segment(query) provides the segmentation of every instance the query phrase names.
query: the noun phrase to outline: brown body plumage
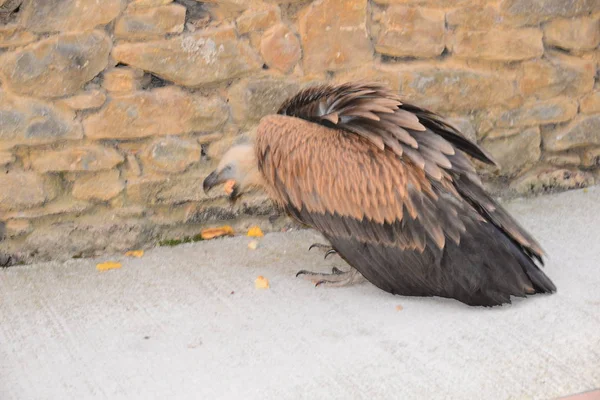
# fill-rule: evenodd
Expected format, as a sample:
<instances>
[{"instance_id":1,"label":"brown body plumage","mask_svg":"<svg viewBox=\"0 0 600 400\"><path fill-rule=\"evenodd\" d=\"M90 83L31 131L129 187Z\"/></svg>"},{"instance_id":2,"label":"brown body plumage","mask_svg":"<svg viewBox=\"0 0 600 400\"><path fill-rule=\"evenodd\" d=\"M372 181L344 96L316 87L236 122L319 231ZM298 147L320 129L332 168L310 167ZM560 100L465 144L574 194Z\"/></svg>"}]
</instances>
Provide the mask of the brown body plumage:
<instances>
[{"instance_id":1,"label":"brown body plumage","mask_svg":"<svg viewBox=\"0 0 600 400\"><path fill-rule=\"evenodd\" d=\"M257 168L253 173L244 173L262 186L276 203L299 221L321 232L343 259L379 288L394 294L450 297L471 305L494 305L510 302L510 296L556 291L555 287L535 263L542 260L542 248L484 190L468 155L488 163L493 163L489 155L431 112L401 102L395 94L376 84L347 84L339 86L321 86L302 91L284 104L277 115L267 116L260 123L252 150ZM214 185L221 166L212 174L208 187Z\"/></svg>"}]
</instances>

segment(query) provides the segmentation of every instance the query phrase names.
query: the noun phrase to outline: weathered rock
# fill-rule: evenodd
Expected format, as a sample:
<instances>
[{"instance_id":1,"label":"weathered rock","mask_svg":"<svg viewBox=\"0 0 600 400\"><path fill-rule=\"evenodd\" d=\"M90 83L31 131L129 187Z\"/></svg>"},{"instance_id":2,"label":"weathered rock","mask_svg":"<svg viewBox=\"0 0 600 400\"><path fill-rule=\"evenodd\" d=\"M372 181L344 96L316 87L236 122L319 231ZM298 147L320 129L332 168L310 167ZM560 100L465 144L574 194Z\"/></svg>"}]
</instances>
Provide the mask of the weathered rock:
<instances>
[{"instance_id":1,"label":"weathered rock","mask_svg":"<svg viewBox=\"0 0 600 400\"><path fill-rule=\"evenodd\" d=\"M42 101L10 95L0 89L0 148L9 148L16 145L33 145L49 143L59 140L69 140L80 139L83 135L80 123L75 120L75 113L69 109L56 107Z\"/></svg>"},{"instance_id":2,"label":"weathered rock","mask_svg":"<svg viewBox=\"0 0 600 400\"><path fill-rule=\"evenodd\" d=\"M500 114L496 122L496 127L504 128L550 124L563 122L572 119L577 113L578 108L577 103L567 98L563 97L549 100L535 101L536 100L527 102L517 109L507 111Z\"/></svg>"},{"instance_id":3,"label":"weathered rock","mask_svg":"<svg viewBox=\"0 0 600 400\"><path fill-rule=\"evenodd\" d=\"M568 18L593 12L600 11L600 3L596 0L504 0L501 4L500 9L504 17L505 23L511 23L519 25L534 25L549 19L557 17L566 17Z\"/></svg>"},{"instance_id":4,"label":"weathered rock","mask_svg":"<svg viewBox=\"0 0 600 400\"><path fill-rule=\"evenodd\" d=\"M210 16L210 20L215 21L219 21L223 23L233 23L241 14L246 9L250 8L252 9L264 3L260 0L239 0L239 4L232 4L228 2L211 2L203 1L201 6L197 7L203 10ZM200 18L193 25L202 27L204 25L204 27L208 26L208 21L203 25ZM214 23L213 22L212 26L219 25ZM190 7L189 2L186 4Z\"/></svg>"},{"instance_id":5,"label":"weathered rock","mask_svg":"<svg viewBox=\"0 0 600 400\"><path fill-rule=\"evenodd\" d=\"M7 173L0 174L0 186L3 190L0 190L0 209L6 210L30 208L40 205L56 197L57 193L56 183L51 180L48 180L33 172L29 172L12 170Z\"/></svg>"},{"instance_id":6,"label":"weathered rock","mask_svg":"<svg viewBox=\"0 0 600 400\"><path fill-rule=\"evenodd\" d=\"M116 216L123 218L128 218L132 217L137 218L142 217L148 214L148 210L142 206L123 206L122 208L114 210Z\"/></svg>"},{"instance_id":7,"label":"weathered rock","mask_svg":"<svg viewBox=\"0 0 600 400\"><path fill-rule=\"evenodd\" d=\"M545 59L527 61L523 63L519 81L519 90L526 96L535 96L539 98L547 98L562 95L576 97L592 90L596 68L592 61L554 53Z\"/></svg>"},{"instance_id":8,"label":"weathered rock","mask_svg":"<svg viewBox=\"0 0 600 400\"><path fill-rule=\"evenodd\" d=\"M560 19L552 20L544 26L544 41L547 45L559 47L564 49L575 50L592 50L600 45L600 18L582 17L583 18L565 19Z\"/></svg>"},{"instance_id":9,"label":"weathered rock","mask_svg":"<svg viewBox=\"0 0 600 400\"><path fill-rule=\"evenodd\" d=\"M233 9L240 9L240 10L248 8L252 8L257 6L257 4L260 4L260 0L204 0L203 3L211 3L222 6L226 6L226 8Z\"/></svg>"},{"instance_id":10,"label":"weathered rock","mask_svg":"<svg viewBox=\"0 0 600 400\"><path fill-rule=\"evenodd\" d=\"M526 165L531 165L539 160L541 154L540 145L541 138L539 128L533 127L525 130L518 134L502 138L491 140L487 139L483 141L482 146L491 154L495 161L499 163L500 167L498 174L505 176L511 176L523 169Z\"/></svg>"},{"instance_id":11,"label":"weathered rock","mask_svg":"<svg viewBox=\"0 0 600 400\"><path fill-rule=\"evenodd\" d=\"M56 198L48 203L40 207L11 211L0 214L0 219L34 219L47 216L52 216L68 214L80 214L92 207L90 203L74 199L69 196L61 196L63 197Z\"/></svg>"},{"instance_id":12,"label":"weathered rock","mask_svg":"<svg viewBox=\"0 0 600 400\"><path fill-rule=\"evenodd\" d=\"M491 139L495 139L504 138L516 135L522 132L524 128L520 127L517 127L519 128L494 128L487 132L485 136L485 138L489 140Z\"/></svg>"},{"instance_id":13,"label":"weathered rock","mask_svg":"<svg viewBox=\"0 0 600 400\"><path fill-rule=\"evenodd\" d=\"M583 152L582 159L582 165L589 168L596 167L600 166L600 147L596 148L588 149Z\"/></svg>"},{"instance_id":14,"label":"weathered rock","mask_svg":"<svg viewBox=\"0 0 600 400\"><path fill-rule=\"evenodd\" d=\"M124 182L120 179L118 170L111 170L93 174L89 174L75 180L72 192L73 197L83 200L92 200L107 201L115 197L123 191L125 187Z\"/></svg>"},{"instance_id":15,"label":"weathered rock","mask_svg":"<svg viewBox=\"0 0 600 400\"><path fill-rule=\"evenodd\" d=\"M133 177L129 178L126 187L126 195L129 202L133 204L157 204L156 196L169 182L169 175L145 174L138 177Z\"/></svg>"},{"instance_id":16,"label":"weathered rock","mask_svg":"<svg viewBox=\"0 0 600 400\"><path fill-rule=\"evenodd\" d=\"M423 107L430 108L437 111L465 111L484 108L497 104L502 104L515 95L515 90L510 76L485 69L476 69L463 66L442 63L435 65L424 64L403 68L398 71L399 81L399 91L406 101L411 101Z\"/></svg>"},{"instance_id":17,"label":"weathered rock","mask_svg":"<svg viewBox=\"0 0 600 400\"><path fill-rule=\"evenodd\" d=\"M68 33L57 35L30 45L22 49L0 55L0 79L6 88L16 93L41 97L58 97L73 94L106 67L111 46L111 41L105 33L100 31L82 33Z\"/></svg>"},{"instance_id":18,"label":"weathered rock","mask_svg":"<svg viewBox=\"0 0 600 400\"><path fill-rule=\"evenodd\" d=\"M200 160L201 152L201 148L197 141L171 136L157 139L148 145L146 149L142 152L141 157L142 161L147 165L156 170L174 173L179 173L185 171L188 166Z\"/></svg>"},{"instance_id":19,"label":"weathered rock","mask_svg":"<svg viewBox=\"0 0 600 400\"><path fill-rule=\"evenodd\" d=\"M247 35L248 37L248 41L251 47L260 51L260 44L262 37L263 32L259 31L253 31L255 32L251 32Z\"/></svg>"},{"instance_id":20,"label":"weathered rock","mask_svg":"<svg viewBox=\"0 0 600 400\"><path fill-rule=\"evenodd\" d=\"M114 92L131 92L139 90L150 81L150 76L144 74L144 71L137 69L126 67L118 67L107 70L103 73L103 86L107 91Z\"/></svg>"},{"instance_id":21,"label":"weathered rock","mask_svg":"<svg viewBox=\"0 0 600 400\"><path fill-rule=\"evenodd\" d=\"M280 21L281 17L281 11L277 5L273 5L265 4L264 7L256 8L251 8L243 12L236 22L237 30L240 34L244 34L261 30L264 30L274 25Z\"/></svg>"},{"instance_id":22,"label":"weathered rock","mask_svg":"<svg viewBox=\"0 0 600 400\"><path fill-rule=\"evenodd\" d=\"M128 179L131 177L139 177L142 173L140 164L134 154L128 154L126 157L126 167L123 172L124 179Z\"/></svg>"},{"instance_id":23,"label":"weathered rock","mask_svg":"<svg viewBox=\"0 0 600 400\"><path fill-rule=\"evenodd\" d=\"M553 151L560 151L572 148L594 145L595 146L600 146L600 115L586 117L582 116L576 119L567 125L563 127L544 133L543 142L545 149Z\"/></svg>"},{"instance_id":24,"label":"weathered rock","mask_svg":"<svg viewBox=\"0 0 600 400\"><path fill-rule=\"evenodd\" d=\"M490 60L507 61L511 61L524 60L539 57L544 53L542 38L542 32L534 28L512 29L505 29L494 28L479 31L475 31L464 29L457 29L451 41L451 51L458 57Z\"/></svg>"},{"instance_id":25,"label":"weathered rock","mask_svg":"<svg viewBox=\"0 0 600 400\"><path fill-rule=\"evenodd\" d=\"M192 205L186 211L185 222L198 223L204 224L212 222L218 224L222 221L227 220L235 227L234 219L243 218L242 221L248 223L248 217L260 217L271 216L277 212L274 209L272 201L263 193L250 193L244 197L234 205L230 205L225 198L218 199L208 202L203 202L197 205ZM240 231L247 231L248 227Z\"/></svg>"},{"instance_id":26,"label":"weathered rock","mask_svg":"<svg viewBox=\"0 0 600 400\"><path fill-rule=\"evenodd\" d=\"M171 4L152 8L134 8L130 9L120 18L117 21L114 28L115 36L119 38L133 39L155 37L172 33L179 33L183 32L186 14L186 8L178 4Z\"/></svg>"},{"instance_id":27,"label":"weathered rock","mask_svg":"<svg viewBox=\"0 0 600 400\"><path fill-rule=\"evenodd\" d=\"M276 113L278 109L285 100L291 96L297 93L300 87L297 82L269 77L246 79L241 81L231 87L228 93L228 97L234 121L240 125L256 123L264 116L269 114Z\"/></svg>"},{"instance_id":28,"label":"weathered rock","mask_svg":"<svg viewBox=\"0 0 600 400\"><path fill-rule=\"evenodd\" d=\"M91 116L84 120L84 126L87 137L94 139L131 139L152 136L176 135L198 131L214 131L223 126L228 119L229 114L227 105L219 98L206 98L199 95L188 93L176 87L165 87L155 89L151 91L142 91L110 98L108 104L97 114Z\"/></svg>"},{"instance_id":29,"label":"weathered rock","mask_svg":"<svg viewBox=\"0 0 600 400\"><path fill-rule=\"evenodd\" d=\"M436 8L447 8L464 7L470 5L484 4L486 0L446 0L442 1L438 0L372 0L376 3L381 4L399 4L419 6L426 6Z\"/></svg>"},{"instance_id":30,"label":"weathered rock","mask_svg":"<svg viewBox=\"0 0 600 400\"><path fill-rule=\"evenodd\" d=\"M84 31L93 29L97 26L107 24L117 17L121 11L123 4L123 0L104 0L100 2L96 0L25 0L23 7L21 22L27 29L33 32L43 33L47 32Z\"/></svg>"},{"instance_id":31,"label":"weathered rock","mask_svg":"<svg viewBox=\"0 0 600 400\"><path fill-rule=\"evenodd\" d=\"M580 112L587 114L593 114L600 113L600 90L597 90L585 96L580 102Z\"/></svg>"},{"instance_id":32,"label":"weathered rock","mask_svg":"<svg viewBox=\"0 0 600 400\"><path fill-rule=\"evenodd\" d=\"M56 151L44 150L38 150L32 151L30 156L32 168L43 173L47 172L68 171L96 171L112 168L124 161L124 157L112 148L93 144L91 145L81 145Z\"/></svg>"},{"instance_id":33,"label":"weathered rock","mask_svg":"<svg viewBox=\"0 0 600 400\"><path fill-rule=\"evenodd\" d=\"M6 222L6 236L12 238L21 236L25 235L29 233L33 230L32 224L28 220L22 219L13 219Z\"/></svg>"},{"instance_id":34,"label":"weathered rock","mask_svg":"<svg viewBox=\"0 0 600 400\"><path fill-rule=\"evenodd\" d=\"M201 187L201 182L211 171L209 167L192 168L184 173L173 176L154 174L149 175L147 174L129 181L126 189L128 200L136 204L179 204L188 202L205 200L207 198Z\"/></svg>"},{"instance_id":35,"label":"weathered rock","mask_svg":"<svg viewBox=\"0 0 600 400\"><path fill-rule=\"evenodd\" d=\"M23 46L32 42L36 40L37 36L28 31L21 30L18 25L7 25L5 26L0 26L0 48L13 47Z\"/></svg>"},{"instance_id":36,"label":"weathered rock","mask_svg":"<svg viewBox=\"0 0 600 400\"><path fill-rule=\"evenodd\" d=\"M147 8L158 7L160 6L169 4L173 2L173 0L132 0L129 5L129 8L133 9L134 8Z\"/></svg>"},{"instance_id":37,"label":"weathered rock","mask_svg":"<svg viewBox=\"0 0 600 400\"><path fill-rule=\"evenodd\" d=\"M385 13L383 20L383 28L378 37L375 48L377 52L387 55L399 57L435 57L440 55L445 47L445 16L444 11L417 7L390 6Z\"/></svg>"},{"instance_id":38,"label":"weathered rock","mask_svg":"<svg viewBox=\"0 0 600 400\"><path fill-rule=\"evenodd\" d=\"M594 183L594 179L592 175L584 172L573 169L559 168L540 166L529 171L511 183L510 188L520 194L527 194L579 188L590 186Z\"/></svg>"},{"instance_id":39,"label":"weathered rock","mask_svg":"<svg viewBox=\"0 0 600 400\"><path fill-rule=\"evenodd\" d=\"M84 110L98 108L102 106L106 101L106 96L104 92L100 90L91 90L57 101L57 104L63 105L68 107L74 110Z\"/></svg>"},{"instance_id":40,"label":"weathered rock","mask_svg":"<svg viewBox=\"0 0 600 400\"><path fill-rule=\"evenodd\" d=\"M299 31L301 36L304 55L304 70L309 73L328 71L334 71L359 65L373 58L373 50L366 27L367 13L367 0L322 0L310 4L299 18Z\"/></svg>"},{"instance_id":41,"label":"weathered rock","mask_svg":"<svg viewBox=\"0 0 600 400\"><path fill-rule=\"evenodd\" d=\"M4 166L11 163L15 161L15 156L11 153L7 151L0 151L0 166Z\"/></svg>"},{"instance_id":42,"label":"weathered rock","mask_svg":"<svg viewBox=\"0 0 600 400\"><path fill-rule=\"evenodd\" d=\"M488 29L499 22L500 18L496 7L492 5L480 6L482 5L472 5L466 7L458 8L447 12L446 16L446 20L449 26L457 26L474 29Z\"/></svg>"},{"instance_id":43,"label":"weathered rock","mask_svg":"<svg viewBox=\"0 0 600 400\"><path fill-rule=\"evenodd\" d=\"M207 174L201 175L196 174L194 175L186 175L170 181L162 189L157 195L156 198L157 203L162 204L180 204L190 202L196 202L206 198L200 186L200 184Z\"/></svg>"},{"instance_id":44,"label":"weathered rock","mask_svg":"<svg viewBox=\"0 0 600 400\"><path fill-rule=\"evenodd\" d=\"M302 3L306 2L306 0L272 0L270 1L279 4L289 4Z\"/></svg>"},{"instance_id":45,"label":"weathered rock","mask_svg":"<svg viewBox=\"0 0 600 400\"><path fill-rule=\"evenodd\" d=\"M50 259L65 260L74 257L91 257L106 253L113 254L141 247L148 244L151 240L152 229L143 221L135 221L113 218L114 212L108 215L102 214L91 217L79 218L75 221L68 221L38 226L19 247L19 250L29 258L29 254L35 254L36 260L46 260Z\"/></svg>"},{"instance_id":46,"label":"weathered rock","mask_svg":"<svg viewBox=\"0 0 600 400\"><path fill-rule=\"evenodd\" d=\"M223 136L223 131L217 131L219 132L209 133L204 133L198 136L197 138L197 142L202 145L203 144L207 144L213 142L222 138Z\"/></svg>"},{"instance_id":47,"label":"weathered rock","mask_svg":"<svg viewBox=\"0 0 600 400\"><path fill-rule=\"evenodd\" d=\"M284 73L290 72L301 58L301 52L300 41L292 31L284 24L277 24L265 32L261 38L260 47L261 54L267 65Z\"/></svg>"},{"instance_id":48,"label":"weathered rock","mask_svg":"<svg viewBox=\"0 0 600 400\"><path fill-rule=\"evenodd\" d=\"M394 91L398 91L400 87L400 75L397 66L393 64L378 62L366 63L358 67L352 68L338 72L334 76L333 81L336 83L345 83L351 81L368 80L382 83Z\"/></svg>"},{"instance_id":49,"label":"weathered rock","mask_svg":"<svg viewBox=\"0 0 600 400\"><path fill-rule=\"evenodd\" d=\"M118 61L153 73L160 77L185 86L196 87L230 79L254 72L260 69L262 63L256 53L242 41L238 40L233 29L229 28L220 28L200 32L170 39L140 43L128 43L115 46L113 50L113 57Z\"/></svg>"},{"instance_id":50,"label":"weathered rock","mask_svg":"<svg viewBox=\"0 0 600 400\"><path fill-rule=\"evenodd\" d=\"M467 138L475 142L477 141L477 134L472 122L469 118L465 117L449 117L444 120L457 129Z\"/></svg>"},{"instance_id":51,"label":"weathered rock","mask_svg":"<svg viewBox=\"0 0 600 400\"><path fill-rule=\"evenodd\" d=\"M542 160L548 163L558 166L575 166L580 164L581 160L580 156L575 153L548 153L546 152L543 156Z\"/></svg>"}]
</instances>

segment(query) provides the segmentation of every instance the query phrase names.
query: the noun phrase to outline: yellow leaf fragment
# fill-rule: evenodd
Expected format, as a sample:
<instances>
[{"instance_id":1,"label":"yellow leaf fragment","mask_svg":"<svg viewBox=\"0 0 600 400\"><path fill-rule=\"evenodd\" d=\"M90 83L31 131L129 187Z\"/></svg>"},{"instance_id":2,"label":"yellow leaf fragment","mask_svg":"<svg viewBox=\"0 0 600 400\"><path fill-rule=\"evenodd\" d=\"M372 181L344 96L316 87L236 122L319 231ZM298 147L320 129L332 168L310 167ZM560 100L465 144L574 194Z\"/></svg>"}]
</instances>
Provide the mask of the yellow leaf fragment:
<instances>
[{"instance_id":1,"label":"yellow leaf fragment","mask_svg":"<svg viewBox=\"0 0 600 400\"><path fill-rule=\"evenodd\" d=\"M227 180L224 185L224 189L225 193L229 195L233 192L236 181L232 179L233 180Z\"/></svg>"},{"instance_id":2,"label":"yellow leaf fragment","mask_svg":"<svg viewBox=\"0 0 600 400\"><path fill-rule=\"evenodd\" d=\"M248 243L248 248L252 250L255 250L258 246L258 241L254 240L253 240Z\"/></svg>"},{"instance_id":3,"label":"yellow leaf fragment","mask_svg":"<svg viewBox=\"0 0 600 400\"><path fill-rule=\"evenodd\" d=\"M270 288L268 279L262 276L258 276L255 281L255 288L258 289L266 289Z\"/></svg>"},{"instance_id":4,"label":"yellow leaf fragment","mask_svg":"<svg viewBox=\"0 0 600 400\"><path fill-rule=\"evenodd\" d=\"M264 235L260 227L256 226L251 226L253 227L250 227L247 233L247 236L250 237L263 237Z\"/></svg>"},{"instance_id":5,"label":"yellow leaf fragment","mask_svg":"<svg viewBox=\"0 0 600 400\"><path fill-rule=\"evenodd\" d=\"M100 263L96 265L96 269L100 271L105 271L114 269L118 269L122 267L122 264L118 262L103 262L105 263Z\"/></svg>"},{"instance_id":6,"label":"yellow leaf fragment","mask_svg":"<svg viewBox=\"0 0 600 400\"><path fill-rule=\"evenodd\" d=\"M127 251L125 254L125 256L139 258L143 257L144 253L144 250L135 250L131 251Z\"/></svg>"},{"instance_id":7,"label":"yellow leaf fragment","mask_svg":"<svg viewBox=\"0 0 600 400\"><path fill-rule=\"evenodd\" d=\"M201 235L202 239L207 240L222 236L233 236L234 234L233 228L230 226L225 225L220 227L214 228L208 228L201 231Z\"/></svg>"}]
</instances>

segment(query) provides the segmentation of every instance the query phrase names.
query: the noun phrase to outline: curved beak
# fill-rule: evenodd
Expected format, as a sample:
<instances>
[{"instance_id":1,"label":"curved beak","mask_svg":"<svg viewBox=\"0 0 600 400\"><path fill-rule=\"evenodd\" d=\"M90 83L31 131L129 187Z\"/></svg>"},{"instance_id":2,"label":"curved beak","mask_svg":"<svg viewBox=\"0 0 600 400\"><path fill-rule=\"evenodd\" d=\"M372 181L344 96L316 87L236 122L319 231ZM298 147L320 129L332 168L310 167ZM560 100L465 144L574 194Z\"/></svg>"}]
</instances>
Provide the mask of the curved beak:
<instances>
[{"instance_id":1,"label":"curved beak","mask_svg":"<svg viewBox=\"0 0 600 400\"><path fill-rule=\"evenodd\" d=\"M215 170L207 176L203 182L203 189L206 195L215 185L222 183L222 182L219 175L216 170Z\"/></svg>"}]
</instances>

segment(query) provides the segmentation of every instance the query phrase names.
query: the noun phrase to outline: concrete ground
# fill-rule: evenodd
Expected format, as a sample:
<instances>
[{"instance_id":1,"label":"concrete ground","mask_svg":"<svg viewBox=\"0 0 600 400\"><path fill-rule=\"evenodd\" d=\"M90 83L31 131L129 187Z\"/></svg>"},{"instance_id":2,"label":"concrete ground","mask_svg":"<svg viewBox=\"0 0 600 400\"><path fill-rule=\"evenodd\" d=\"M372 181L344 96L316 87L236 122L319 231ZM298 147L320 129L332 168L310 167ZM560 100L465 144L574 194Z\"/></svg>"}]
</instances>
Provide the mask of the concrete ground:
<instances>
[{"instance_id":1,"label":"concrete ground","mask_svg":"<svg viewBox=\"0 0 600 400\"><path fill-rule=\"evenodd\" d=\"M531 199L516 200L507 206L527 228L532 231L549 254L546 270L558 287L558 294L515 300L512 305L490 309L467 307L453 300L391 296L366 283L346 288L314 288L310 282L294 277L298 269L326 270L341 263L337 257L324 262L321 253L306 248L320 236L310 231L265 235L256 250L247 249L249 238L241 236L148 251L141 260L116 256L123 268L99 273L95 263L110 259L76 260L65 263L50 263L0 270L0 399L384 399L475 398L498 399L550 399L600 388L600 187ZM261 274L270 280L270 290L254 289L254 279Z\"/></svg>"}]
</instances>

